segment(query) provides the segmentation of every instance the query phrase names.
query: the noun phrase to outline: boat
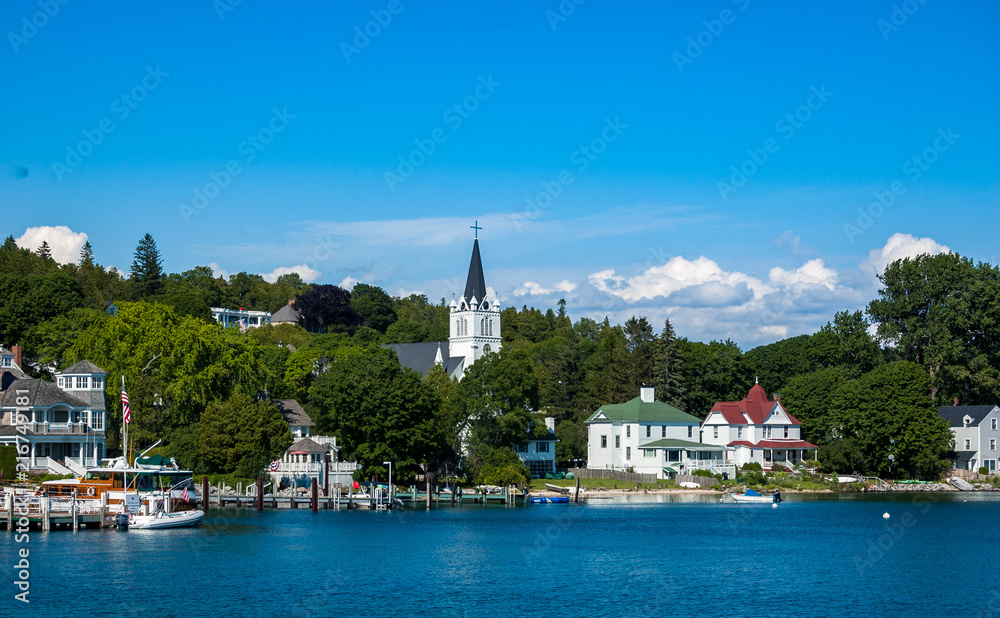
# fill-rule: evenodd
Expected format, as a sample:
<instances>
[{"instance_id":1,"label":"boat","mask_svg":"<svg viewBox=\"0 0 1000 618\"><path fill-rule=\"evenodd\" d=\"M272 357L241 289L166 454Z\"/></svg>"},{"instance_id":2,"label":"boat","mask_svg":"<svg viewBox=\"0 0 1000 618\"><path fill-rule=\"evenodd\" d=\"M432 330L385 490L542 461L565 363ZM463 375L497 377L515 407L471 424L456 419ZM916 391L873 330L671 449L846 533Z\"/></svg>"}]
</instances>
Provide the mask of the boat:
<instances>
[{"instance_id":1,"label":"boat","mask_svg":"<svg viewBox=\"0 0 1000 618\"><path fill-rule=\"evenodd\" d=\"M530 503L554 503L558 504L569 503L569 497L564 496L552 497L536 496L532 496L528 498Z\"/></svg>"},{"instance_id":2,"label":"boat","mask_svg":"<svg viewBox=\"0 0 1000 618\"><path fill-rule=\"evenodd\" d=\"M144 529L150 530L188 527L197 525L204 518L204 512L200 510L190 510L171 513L166 513L161 509L150 515L142 515L132 514L129 518L129 528Z\"/></svg>"},{"instance_id":3,"label":"boat","mask_svg":"<svg viewBox=\"0 0 1000 618\"><path fill-rule=\"evenodd\" d=\"M687 481L688 482L682 482L678 483L678 487L693 489L702 487L698 483Z\"/></svg>"},{"instance_id":4,"label":"boat","mask_svg":"<svg viewBox=\"0 0 1000 618\"><path fill-rule=\"evenodd\" d=\"M56 497L67 497L75 495L78 499L91 500L103 500L105 495L111 513L122 511L126 493L135 494L144 499L153 495L169 496L170 500L168 511L173 512L193 509L195 505L193 471L181 470L174 459L161 456L147 458L138 457L130 467L124 457L106 460L104 466L86 468L85 474L77 478L46 481L39 486L37 494Z\"/></svg>"},{"instance_id":5,"label":"boat","mask_svg":"<svg viewBox=\"0 0 1000 618\"><path fill-rule=\"evenodd\" d=\"M772 495L763 495L752 489L748 489L742 494L727 494L735 503L747 503L751 504L760 503L777 503L783 501L779 489Z\"/></svg>"},{"instance_id":6,"label":"boat","mask_svg":"<svg viewBox=\"0 0 1000 618\"><path fill-rule=\"evenodd\" d=\"M563 486L556 485L545 483L545 487L549 490L558 493L564 494L570 492L572 488Z\"/></svg>"}]
</instances>

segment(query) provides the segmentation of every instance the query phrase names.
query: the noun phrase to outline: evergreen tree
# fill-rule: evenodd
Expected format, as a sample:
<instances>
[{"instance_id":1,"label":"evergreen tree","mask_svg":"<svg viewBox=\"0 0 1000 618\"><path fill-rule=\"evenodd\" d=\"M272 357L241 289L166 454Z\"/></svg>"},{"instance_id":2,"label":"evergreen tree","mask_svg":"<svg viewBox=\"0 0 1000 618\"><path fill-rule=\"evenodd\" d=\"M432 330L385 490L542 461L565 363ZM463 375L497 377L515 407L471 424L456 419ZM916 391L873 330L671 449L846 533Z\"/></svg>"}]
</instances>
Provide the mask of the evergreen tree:
<instances>
[{"instance_id":1,"label":"evergreen tree","mask_svg":"<svg viewBox=\"0 0 1000 618\"><path fill-rule=\"evenodd\" d=\"M134 254L134 258L131 268L131 278L135 298L140 299L161 293L163 286L162 261L154 240L150 234L146 233L137 246Z\"/></svg>"},{"instance_id":2,"label":"evergreen tree","mask_svg":"<svg viewBox=\"0 0 1000 618\"><path fill-rule=\"evenodd\" d=\"M79 263L80 266L87 265L92 265L94 261L94 256L90 242L87 240L81 250L80 254Z\"/></svg>"},{"instance_id":3,"label":"evergreen tree","mask_svg":"<svg viewBox=\"0 0 1000 618\"><path fill-rule=\"evenodd\" d=\"M678 348L676 335L668 318L663 330L656 342L656 354L655 358L653 382L657 399L678 408L683 409L686 390L683 373L683 362Z\"/></svg>"},{"instance_id":4,"label":"evergreen tree","mask_svg":"<svg viewBox=\"0 0 1000 618\"><path fill-rule=\"evenodd\" d=\"M51 250L49 245L44 239L42 243L36 251L36 255L46 260L52 260Z\"/></svg>"}]
</instances>

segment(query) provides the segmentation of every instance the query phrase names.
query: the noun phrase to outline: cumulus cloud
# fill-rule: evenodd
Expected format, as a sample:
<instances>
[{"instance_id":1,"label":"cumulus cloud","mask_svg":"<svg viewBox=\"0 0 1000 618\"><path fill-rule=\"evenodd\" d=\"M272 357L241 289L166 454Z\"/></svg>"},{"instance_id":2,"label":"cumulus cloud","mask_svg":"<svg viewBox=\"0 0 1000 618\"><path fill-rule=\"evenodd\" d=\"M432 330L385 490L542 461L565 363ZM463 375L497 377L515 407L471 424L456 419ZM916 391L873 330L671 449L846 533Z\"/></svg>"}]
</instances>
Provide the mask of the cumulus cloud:
<instances>
[{"instance_id":1,"label":"cumulus cloud","mask_svg":"<svg viewBox=\"0 0 1000 618\"><path fill-rule=\"evenodd\" d=\"M910 234L896 233L888 239L885 245L880 249L874 249L870 251L868 259L859 265L861 270L875 277L884 273L886 267L894 261L906 258L912 258L922 254L952 253L950 248L937 242L931 238L918 238Z\"/></svg>"},{"instance_id":2,"label":"cumulus cloud","mask_svg":"<svg viewBox=\"0 0 1000 618\"><path fill-rule=\"evenodd\" d=\"M758 279L742 273L725 271L714 261L703 256L690 261L680 256L675 256L661 266L652 267L629 278L616 274L614 270L607 270L592 274L588 278L589 283L600 290L617 296L629 302L668 296L683 289L709 282L716 282L735 287L742 285L751 290L758 296L771 292L771 288Z\"/></svg>"},{"instance_id":3,"label":"cumulus cloud","mask_svg":"<svg viewBox=\"0 0 1000 618\"><path fill-rule=\"evenodd\" d=\"M572 292L578 287L576 283L573 283L567 280L563 280L554 284L549 289L534 281L527 281L513 292L515 296L534 295L546 295L556 293L568 293Z\"/></svg>"},{"instance_id":4,"label":"cumulus cloud","mask_svg":"<svg viewBox=\"0 0 1000 618\"><path fill-rule=\"evenodd\" d=\"M307 283L311 283L316 281L321 277L322 273L304 264L288 267L278 267L269 273L265 273L261 275L268 283L273 283L282 275L293 273L298 273L302 280Z\"/></svg>"},{"instance_id":5,"label":"cumulus cloud","mask_svg":"<svg viewBox=\"0 0 1000 618\"><path fill-rule=\"evenodd\" d=\"M832 291L836 286L838 279L838 274L833 270L826 267L823 259L817 258L807 262L797 269L789 271L778 267L772 268L769 273L769 280L775 286L788 289L793 289L802 285L817 285L825 287Z\"/></svg>"},{"instance_id":6,"label":"cumulus cloud","mask_svg":"<svg viewBox=\"0 0 1000 618\"><path fill-rule=\"evenodd\" d=\"M20 247L35 251L43 242L47 242L51 250L51 255L56 262L63 264L77 262L82 248L88 239L87 233L75 233L67 226L41 226L28 228L23 235L14 241Z\"/></svg>"}]
</instances>

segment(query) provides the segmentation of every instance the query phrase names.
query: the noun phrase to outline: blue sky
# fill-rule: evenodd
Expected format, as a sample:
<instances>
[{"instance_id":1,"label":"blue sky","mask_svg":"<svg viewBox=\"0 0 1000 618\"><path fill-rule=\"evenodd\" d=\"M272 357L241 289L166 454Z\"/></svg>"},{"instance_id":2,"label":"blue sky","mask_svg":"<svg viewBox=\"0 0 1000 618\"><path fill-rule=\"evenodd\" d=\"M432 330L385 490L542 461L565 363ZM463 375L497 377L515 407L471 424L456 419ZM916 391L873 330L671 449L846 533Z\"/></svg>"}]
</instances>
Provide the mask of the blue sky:
<instances>
[{"instance_id":1,"label":"blue sky","mask_svg":"<svg viewBox=\"0 0 1000 618\"><path fill-rule=\"evenodd\" d=\"M33 248L45 237L68 260L89 239L100 263L127 269L140 236L152 233L171 273L209 264L221 273L258 272L270 277L293 269L311 281L348 285L364 280L395 294L424 293L434 301L461 292L477 219L487 280L505 305L547 307L566 297L570 314L622 322L631 315L647 315L659 328L668 316L681 336L702 340L730 337L745 348L818 329L838 311L862 308L878 290L875 276L889 260L926 251L950 251L997 264L1000 74L1000 5L986 2L851 2L833 5L717 1L696 4L571 2L506 3L374 2L161 2L102 5L41 0L0 4L0 82L5 86L0 102L0 231Z\"/></svg>"}]
</instances>

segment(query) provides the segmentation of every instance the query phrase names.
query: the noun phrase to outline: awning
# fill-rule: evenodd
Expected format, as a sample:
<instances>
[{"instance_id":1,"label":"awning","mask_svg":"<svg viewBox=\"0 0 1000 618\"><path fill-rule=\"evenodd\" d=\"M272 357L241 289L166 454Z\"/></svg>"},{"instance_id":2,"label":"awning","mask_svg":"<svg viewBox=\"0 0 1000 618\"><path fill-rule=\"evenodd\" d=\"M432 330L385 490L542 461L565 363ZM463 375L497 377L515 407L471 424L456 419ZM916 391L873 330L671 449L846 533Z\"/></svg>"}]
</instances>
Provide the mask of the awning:
<instances>
[{"instance_id":1,"label":"awning","mask_svg":"<svg viewBox=\"0 0 1000 618\"><path fill-rule=\"evenodd\" d=\"M678 474L677 470L674 469L670 467L665 467L664 466L663 471L670 474Z\"/></svg>"}]
</instances>

